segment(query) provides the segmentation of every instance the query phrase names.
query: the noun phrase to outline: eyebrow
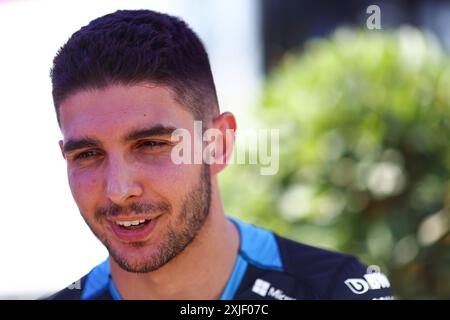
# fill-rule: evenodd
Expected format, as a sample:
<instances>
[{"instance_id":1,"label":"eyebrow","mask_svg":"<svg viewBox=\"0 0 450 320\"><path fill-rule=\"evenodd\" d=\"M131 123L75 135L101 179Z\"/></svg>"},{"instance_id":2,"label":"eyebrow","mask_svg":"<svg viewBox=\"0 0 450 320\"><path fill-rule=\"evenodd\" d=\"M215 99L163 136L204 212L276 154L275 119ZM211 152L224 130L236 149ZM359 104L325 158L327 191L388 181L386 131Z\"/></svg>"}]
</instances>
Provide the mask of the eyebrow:
<instances>
[{"instance_id":1,"label":"eyebrow","mask_svg":"<svg viewBox=\"0 0 450 320\"><path fill-rule=\"evenodd\" d=\"M157 125L155 126L150 128L138 129L132 131L128 134L125 136L124 141L129 141L136 140L142 138L156 136L165 136L170 135L177 129L174 127L168 127L161 125Z\"/></svg>"},{"instance_id":2,"label":"eyebrow","mask_svg":"<svg viewBox=\"0 0 450 320\"><path fill-rule=\"evenodd\" d=\"M168 127L161 125L158 125L148 128L135 129L126 135L123 140L127 142L143 138L155 136L163 136L170 135L177 129L174 127ZM97 139L89 138L82 138L80 139L69 139L64 143L63 152L68 153L80 149L92 147L97 147L102 144Z\"/></svg>"},{"instance_id":3,"label":"eyebrow","mask_svg":"<svg viewBox=\"0 0 450 320\"><path fill-rule=\"evenodd\" d=\"M63 148L64 153L68 153L78 149L86 148L91 147L96 147L100 145L100 143L98 140L89 138L84 138L80 139L70 139L65 142Z\"/></svg>"}]
</instances>

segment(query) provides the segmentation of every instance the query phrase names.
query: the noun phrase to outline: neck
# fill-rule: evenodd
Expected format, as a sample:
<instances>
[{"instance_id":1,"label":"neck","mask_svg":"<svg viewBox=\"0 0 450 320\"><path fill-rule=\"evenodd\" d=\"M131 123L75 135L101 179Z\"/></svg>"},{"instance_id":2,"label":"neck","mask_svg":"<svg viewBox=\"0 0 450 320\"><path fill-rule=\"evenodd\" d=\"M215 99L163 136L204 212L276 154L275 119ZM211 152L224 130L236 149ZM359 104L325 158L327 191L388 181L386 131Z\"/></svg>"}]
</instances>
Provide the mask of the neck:
<instances>
[{"instance_id":1,"label":"neck","mask_svg":"<svg viewBox=\"0 0 450 320\"><path fill-rule=\"evenodd\" d=\"M131 273L120 268L114 260L110 257L111 275L123 299L219 299L231 274L238 255L239 245L239 233L234 224L225 217L218 192L217 180L213 178L211 182L212 186L211 205L209 214L207 219L194 240L181 253L159 269L145 274Z\"/></svg>"}]
</instances>

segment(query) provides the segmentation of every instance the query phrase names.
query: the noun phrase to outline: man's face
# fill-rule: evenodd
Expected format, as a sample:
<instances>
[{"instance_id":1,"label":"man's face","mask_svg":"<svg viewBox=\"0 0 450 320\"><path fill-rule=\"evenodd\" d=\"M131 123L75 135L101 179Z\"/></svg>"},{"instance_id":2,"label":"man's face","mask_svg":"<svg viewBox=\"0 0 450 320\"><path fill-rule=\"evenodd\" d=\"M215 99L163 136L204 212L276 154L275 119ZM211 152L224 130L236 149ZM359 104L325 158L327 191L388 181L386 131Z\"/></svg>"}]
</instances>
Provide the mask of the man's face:
<instances>
[{"instance_id":1,"label":"man's face","mask_svg":"<svg viewBox=\"0 0 450 320\"><path fill-rule=\"evenodd\" d=\"M123 269L132 272L148 272L158 269L177 255L193 240L208 216L211 194L209 166L203 165L176 165L171 160L171 150L176 142L171 141L171 132L178 128L188 129L193 137L194 119L191 113L175 101L171 92L166 87L143 84L132 86L114 85L101 90L84 90L67 97L60 105L60 118L64 141L60 143L66 159L70 188L83 217L93 232L106 247L113 258Z\"/></svg>"}]
</instances>

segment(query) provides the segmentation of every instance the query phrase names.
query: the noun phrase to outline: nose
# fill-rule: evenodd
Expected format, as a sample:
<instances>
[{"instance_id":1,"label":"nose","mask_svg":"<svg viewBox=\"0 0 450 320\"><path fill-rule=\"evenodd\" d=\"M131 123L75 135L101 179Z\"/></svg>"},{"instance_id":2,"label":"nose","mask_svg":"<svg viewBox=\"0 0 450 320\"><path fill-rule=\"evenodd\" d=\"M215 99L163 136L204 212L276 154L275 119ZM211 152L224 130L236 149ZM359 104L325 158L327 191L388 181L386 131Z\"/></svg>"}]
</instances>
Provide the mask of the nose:
<instances>
[{"instance_id":1,"label":"nose","mask_svg":"<svg viewBox=\"0 0 450 320\"><path fill-rule=\"evenodd\" d=\"M114 203L121 206L126 205L130 200L135 199L142 195L143 189L138 180L138 175L133 166L132 163L128 163L123 157L117 155L113 156L110 155L106 172L105 187L106 196Z\"/></svg>"}]
</instances>

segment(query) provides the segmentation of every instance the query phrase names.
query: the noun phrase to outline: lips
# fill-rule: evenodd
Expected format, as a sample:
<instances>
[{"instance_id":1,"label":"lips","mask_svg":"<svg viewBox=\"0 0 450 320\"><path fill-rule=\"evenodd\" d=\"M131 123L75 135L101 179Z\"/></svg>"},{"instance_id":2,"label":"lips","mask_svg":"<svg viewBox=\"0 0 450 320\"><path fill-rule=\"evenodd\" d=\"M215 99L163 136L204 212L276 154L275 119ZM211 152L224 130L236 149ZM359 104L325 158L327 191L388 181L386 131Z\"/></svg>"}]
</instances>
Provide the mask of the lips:
<instances>
[{"instance_id":1,"label":"lips","mask_svg":"<svg viewBox=\"0 0 450 320\"><path fill-rule=\"evenodd\" d=\"M116 221L116 224L125 228L138 228L142 226L143 224L147 223L152 220L150 219L137 219L139 220L125 221Z\"/></svg>"},{"instance_id":2,"label":"lips","mask_svg":"<svg viewBox=\"0 0 450 320\"><path fill-rule=\"evenodd\" d=\"M159 217L156 217L151 219L141 218L128 218L128 220L123 219L117 220L107 220L113 232L118 239L124 242L141 242L147 240L154 228Z\"/></svg>"}]
</instances>

